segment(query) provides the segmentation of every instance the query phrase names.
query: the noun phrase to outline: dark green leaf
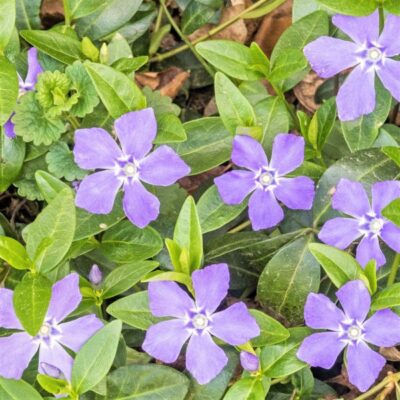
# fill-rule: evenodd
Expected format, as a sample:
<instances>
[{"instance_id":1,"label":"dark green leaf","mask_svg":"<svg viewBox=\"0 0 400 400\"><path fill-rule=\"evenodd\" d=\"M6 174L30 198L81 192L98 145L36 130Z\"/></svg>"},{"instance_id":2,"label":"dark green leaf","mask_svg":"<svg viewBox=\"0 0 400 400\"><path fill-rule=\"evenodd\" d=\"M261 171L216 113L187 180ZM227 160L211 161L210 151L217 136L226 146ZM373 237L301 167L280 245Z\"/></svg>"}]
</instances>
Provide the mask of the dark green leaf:
<instances>
[{"instance_id":1,"label":"dark green leaf","mask_svg":"<svg viewBox=\"0 0 400 400\"><path fill-rule=\"evenodd\" d=\"M382 215L397 225L400 226L400 199L395 199L395 200L388 204L382 211Z\"/></svg>"},{"instance_id":2,"label":"dark green leaf","mask_svg":"<svg viewBox=\"0 0 400 400\"><path fill-rule=\"evenodd\" d=\"M40 15L39 17L40 12L41 0L16 0L16 26L18 30L40 29Z\"/></svg>"},{"instance_id":3,"label":"dark green leaf","mask_svg":"<svg viewBox=\"0 0 400 400\"><path fill-rule=\"evenodd\" d=\"M191 34L197 29L206 24L213 17L215 13L215 9L197 0L191 0L187 7L185 9L182 15L182 19L181 28L183 33L187 35Z\"/></svg>"},{"instance_id":4,"label":"dark green leaf","mask_svg":"<svg viewBox=\"0 0 400 400\"><path fill-rule=\"evenodd\" d=\"M10 139L4 134L0 134L0 192L4 192L18 177L21 171L24 160L25 154L25 143L19 138Z\"/></svg>"}]
</instances>

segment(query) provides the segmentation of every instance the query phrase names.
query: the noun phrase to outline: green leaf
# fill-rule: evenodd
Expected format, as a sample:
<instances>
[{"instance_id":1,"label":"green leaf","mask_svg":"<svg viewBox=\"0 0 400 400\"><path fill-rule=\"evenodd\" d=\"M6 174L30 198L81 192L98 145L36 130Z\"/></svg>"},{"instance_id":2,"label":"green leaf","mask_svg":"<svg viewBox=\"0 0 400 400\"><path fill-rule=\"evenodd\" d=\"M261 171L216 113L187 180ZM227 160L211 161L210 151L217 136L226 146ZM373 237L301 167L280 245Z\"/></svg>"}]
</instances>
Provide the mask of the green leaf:
<instances>
[{"instance_id":1,"label":"green leaf","mask_svg":"<svg viewBox=\"0 0 400 400\"><path fill-rule=\"evenodd\" d=\"M125 220L109 229L103 236L100 248L106 257L117 263L129 263L144 260L153 257L161 251L163 244L161 237L155 229L148 227L141 229L135 226L129 221Z\"/></svg>"},{"instance_id":2,"label":"green leaf","mask_svg":"<svg viewBox=\"0 0 400 400\"><path fill-rule=\"evenodd\" d=\"M237 127L248 127L256 125L256 116L252 107L249 102L240 91L224 74L217 72L215 76L215 98L219 113L226 128L233 134L236 132Z\"/></svg>"},{"instance_id":3,"label":"green leaf","mask_svg":"<svg viewBox=\"0 0 400 400\"><path fill-rule=\"evenodd\" d=\"M29 384L22 380L18 380L6 379L0 376L0 398L3 400L19 400L23 399L30 400L43 400L39 393Z\"/></svg>"},{"instance_id":4,"label":"green leaf","mask_svg":"<svg viewBox=\"0 0 400 400\"><path fill-rule=\"evenodd\" d=\"M187 137L184 126L178 117L172 113L168 113L160 116L156 116L157 120L157 126L158 130L156 139L154 140L154 144L161 144L168 143L181 142L186 141Z\"/></svg>"},{"instance_id":5,"label":"green leaf","mask_svg":"<svg viewBox=\"0 0 400 400\"><path fill-rule=\"evenodd\" d=\"M114 360L116 354L121 333L122 325L121 321L116 320L108 324L100 330L85 343L76 356L72 371L72 388L79 394L85 393L95 387L106 375L110 369Z\"/></svg>"},{"instance_id":6,"label":"green leaf","mask_svg":"<svg viewBox=\"0 0 400 400\"><path fill-rule=\"evenodd\" d=\"M18 30L40 29L40 12L41 0L16 0L16 26Z\"/></svg>"},{"instance_id":7,"label":"green leaf","mask_svg":"<svg viewBox=\"0 0 400 400\"><path fill-rule=\"evenodd\" d=\"M240 215L243 210L247 207L247 203L245 200L242 204L233 206L227 205L223 202L218 192L217 186L213 185L201 196L198 202L197 208L201 227L203 234L219 229L233 220Z\"/></svg>"},{"instance_id":8,"label":"green leaf","mask_svg":"<svg viewBox=\"0 0 400 400\"><path fill-rule=\"evenodd\" d=\"M66 184L52 175L45 171L36 171L35 175L35 179L38 187L43 196L47 203L49 203L56 197L58 193L64 189L70 189Z\"/></svg>"},{"instance_id":9,"label":"green leaf","mask_svg":"<svg viewBox=\"0 0 400 400\"><path fill-rule=\"evenodd\" d=\"M377 281L377 271L376 260L372 259L367 263L363 272L368 281L369 287L371 290L371 294L374 294L377 290L378 286Z\"/></svg>"},{"instance_id":10,"label":"green leaf","mask_svg":"<svg viewBox=\"0 0 400 400\"><path fill-rule=\"evenodd\" d=\"M398 147L388 146L382 148L382 152L386 155L396 163L399 168L400 166L400 148Z\"/></svg>"},{"instance_id":11,"label":"green leaf","mask_svg":"<svg viewBox=\"0 0 400 400\"><path fill-rule=\"evenodd\" d=\"M55 31L31 30L24 30L19 33L30 44L51 57L65 64L71 64L77 60L83 59L83 55L81 52L81 45L79 41L70 36Z\"/></svg>"},{"instance_id":12,"label":"green leaf","mask_svg":"<svg viewBox=\"0 0 400 400\"><path fill-rule=\"evenodd\" d=\"M279 5L283 4L285 0L275 0L271 2L267 2L267 3L262 5L256 9L252 11L249 11L243 15L243 18L248 19L252 19L261 17L276 9Z\"/></svg>"},{"instance_id":13,"label":"green leaf","mask_svg":"<svg viewBox=\"0 0 400 400\"><path fill-rule=\"evenodd\" d=\"M52 289L52 285L50 281L41 275L29 273L27 273L16 287L14 293L13 300L15 312L26 332L32 336L36 336L44 321L47 312L51 297Z\"/></svg>"},{"instance_id":14,"label":"green leaf","mask_svg":"<svg viewBox=\"0 0 400 400\"><path fill-rule=\"evenodd\" d=\"M0 258L5 261L14 268L22 270L30 269L32 266L32 262L29 257L24 247L17 241L9 237L4 236L0 236Z\"/></svg>"},{"instance_id":15,"label":"green leaf","mask_svg":"<svg viewBox=\"0 0 400 400\"><path fill-rule=\"evenodd\" d=\"M146 400L165 399L184 400L189 387L189 381L186 376L174 369L161 365L150 364L148 365L131 365L120 368L112 372L107 378L107 400L122 400L135 399Z\"/></svg>"},{"instance_id":16,"label":"green leaf","mask_svg":"<svg viewBox=\"0 0 400 400\"><path fill-rule=\"evenodd\" d=\"M107 63L110 65L122 58L132 58L133 56L132 50L129 44L122 34L117 32L112 38L107 47L107 52L102 52L100 55L102 56L102 53L105 53L106 54L105 58L107 59Z\"/></svg>"},{"instance_id":17,"label":"green leaf","mask_svg":"<svg viewBox=\"0 0 400 400\"><path fill-rule=\"evenodd\" d=\"M184 124L184 128L187 135L186 141L171 145L185 162L190 166L191 170L190 175L195 175L209 170L225 162L230 159L232 147L232 136L224 126L220 118L213 117L211 118L203 118L191 121Z\"/></svg>"},{"instance_id":18,"label":"green leaf","mask_svg":"<svg viewBox=\"0 0 400 400\"><path fill-rule=\"evenodd\" d=\"M8 119L13 111L17 101L18 95L18 79L17 72L14 65L5 57L0 55L0 126L5 124ZM1 28L1 21L0 26Z\"/></svg>"},{"instance_id":19,"label":"green leaf","mask_svg":"<svg viewBox=\"0 0 400 400\"><path fill-rule=\"evenodd\" d=\"M100 98L112 117L117 118L130 111L143 108L146 106L146 100L140 90L134 82L124 74L108 66L90 62L85 62L85 67L93 83Z\"/></svg>"},{"instance_id":20,"label":"green leaf","mask_svg":"<svg viewBox=\"0 0 400 400\"><path fill-rule=\"evenodd\" d=\"M289 320L293 322L303 320L303 308L307 297L310 292L317 292L319 287L320 275L320 267L309 251L308 246L312 237L302 237L280 249L267 264L259 279L257 291L257 296L261 304L266 307L270 307L275 311L284 316Z\"/></svg>"},{"instance_id":21,"label":"green leaf","mask_svg":"<svg viewBox=\"0 0 400 400\"><path fill-rule=\"evenodd\" d=\"M28 236L26 241L27 253L34 262L38 270L45 273L51 271L63 258L69 249L71 245L75 230L75 208L73 195L71 189L63 189L37 217L33 223L29 225L28 232Z\"/></svg>"},{"instance_id":22,"label":"green leaf","mask_svg":"<svg viewBox=\"0 0 400 400\"><path fill-rule=\"evenodd\" d=\"M0 55L4 51L12 35L14 27L16 16L16 5L15 0L2 0L0 3Z\"/></svg>"},{"instance_id":23,"label":"green leaf","mask_svg":"<svg viewBox=\"0 0 400 400\"><path fill-rule=\"evenodd\" d=\"M318 2L327 7L335 12L343 14L358 16L363 16L368 15L375 11L377 7L377 3L376 0L360 0L356 1L340 0L318 0Z\"/></svg>"},{"instance_id":24,"label":"green leaf","mask_svg":"<svg viewBox=\"0 0 400 400\"><path fill-rule=\"evenodd\" d=\"M289 48L280 53L275 57L274 61L271 65L271 70L268 79L273 82L279 82L286 79L290 78L294 74L307 68L308 62L303 53L300 49L293 49Z\"/></svg>"},{"instance_id":25,"label":"green leaf","mask_svg":"<svg viewBox=\"0 0 400 400\"><path fill-rule=\"evenodd\" d=\"M384 4L384 7L389 13L397 15L400 15L400 5L398 1L396 0L385 0L383 6Z\"/></svg>"},{"instance_id":26,"label":"green leaf","mask_svg":"<svg viewBox=\"0 0 400 400\"><path fill-rule=\"evenodd\" d=\"M9 186L17 179L21 171L23 165L25 154L25 143L19 138L10 139L4 134L0 134L0 192L6 191Z\"/></svg>"},{"instance_id":27,"label":"green leaf","mask_svg":"<svg viewBox=\"0 0 400 400\"><path fill-rule=\"evenodd\" d=\"M140 57L128 58L121 58L114 62L111 66L115 69L126 74L129 74L138 70L142 67L147 64L148 60L148 56L138 56Z\"/></svg>"},{"instance_id":28,"label":"green leaf","mask_svg":"<svg viewBox=\"0 0 400 400\"><path fill-rule=\"evenodd\" d=\"M391 308L400 306L400 281L399 283L395 283L388 287L381 290L373 297L371 309L374 311L382 309Z\"/></svg>"},{"instance_id":29,"label":"green leaf","mask_svg":"<svg viewBox=\"0 0 400 400\"><path fill-rule=\"evenodd\" d=\"M399 226L400 226L400 199L395 199L395 200L388 204L382 211L382 215L389 220Z\"/></svg>"},{"instance_id":30,"label":"green leaf","mask_svg":"<svg viewBox=\"0 0 400 400\"><path fill-rule=\"evenodd\" d=\"M149 48L149 55L152 55L156 53L160 47L161 44L163 40L169 33L171 29L171 25L169 24L165 24L167 25L162 26L159 30L152 33Z\"/></svg>"},{"instance_id":31,"label":"green leaf","mask_svg":"<svg viewBox=\"0 0 400 400\"><path fill-rule=\"evenodd\" d=\"M41 387L47 392L54 394L54 395L69 394L70 390L68 382L64 380L51 377L51 376L39 374L38 376L37 374L37 380Z\"/></svg>"},{"instance_id":32,"label":"green leaf","mask_svg":"<svg viewBox=\"0 0 400 400\"><path fill-rule=\"evenodd\" d=\"M230 388L222 400L264 400L266 396L267 392L264 387L260 379L255 377L244 377L234 383Z\"/></svg>"},{"instance_id":33,"label":"green leaf","mask_svg":"<svg viewBox=\"0 0 400 400\"><path fill-rule=\"evenodd\" d=\"M215 14L215 9L197 0L191 0L188 5L185 9L182 15L182 20L181 27L182 31L185 35L189 35L202 26L209 22Z\"/></svg>"},{"instance_id":34,"label":"green leaf","mask_svg":"<svg viewBox=\"0 0 400 400\"><path fill-rule=\"evenodd\" d=\"M251 340L252 345L256 347L262 347L268 345L272 345L283 341L289 338L290 333L283 325L273 318L266 314L261 311L257 310L251 309L250 314L256 319L257 323L260 328L260 335L257 337Z\"/></svg>"},{"instance_id":35,"label":"green leaf","mask_svg":"<svg viewBox=\"0 0 400 400\"><path fill-rule=\"evenodd\" d=\"M105 279L102 287L103 291L101 297L104 299L114 297L124 292L132 287L141 280L148 274L155 269L156 269L159 263L154 261L143 261L140 262L124 265L114 269Z\"/></svg>"},{"instance_id":36,"label":"green leaf","mask_svg":"<svg viewBox=\"0 0 400 400\"><path fill-rule=\"evenodd\" d=\"M93 0L89 1L81 0L67 0L68 7L71 19L73 20L81 18L91 14L101 8L104 7L107 2L106 0Z\"/></svg>"}]
</instances>

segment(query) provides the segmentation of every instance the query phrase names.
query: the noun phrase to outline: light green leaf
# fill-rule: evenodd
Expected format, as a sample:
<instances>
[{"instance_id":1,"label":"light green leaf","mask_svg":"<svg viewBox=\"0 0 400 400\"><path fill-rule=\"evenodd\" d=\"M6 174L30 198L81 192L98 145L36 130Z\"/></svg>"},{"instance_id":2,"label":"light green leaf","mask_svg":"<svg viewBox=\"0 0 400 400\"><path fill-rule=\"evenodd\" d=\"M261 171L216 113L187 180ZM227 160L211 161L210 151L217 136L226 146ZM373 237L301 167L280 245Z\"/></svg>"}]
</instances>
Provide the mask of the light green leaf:
<instances>
[{"instance_id":1,"label":"light green leaf","mask_svg":"<svg viewBox=\"0 0 400 400\"><path fill-rule=\"evenodd\" d=\"M400 199L395 199L395 200L388 204L382 211L382 215L397 225L400 226Z\"/></svg>"},{"instance_id":2,"label":"light green leaf","mask_svg":"<svg viewBox=\"0 0 400 400\"><path fill-rule=\"evenodd\" d=\"M179 118L175 114L169 113L158 116L156 115L157 120L157 124L158 130L156 139L154 140L154 144L158 144L182 142L186 140L187 136L183 125Z\"/></svg>"},{"instance_id":3,"label":"light green leaf","mask_svg":"<svg viewBox=\"0 0 400 400\"><path fill-rule=\"evenodd\" d=\"M400 3L396 0L384 0L384 7L389 13L397 15L400 15Z\"/></svg>"},{"instance_id":4,"label":"light green leaf","mask_svg":"<svg viewBox=\"0 0 400 400\"><path fill-rule=\"evenodd\" d=\"M268 77L270 81L279 83L281 81L290 78L294 74L307 68L308 62L304 55L302 50L298 49L293 49L289 48L277 55L271 65L271 70Z\"/></svg>"},{"instance_id":5,"label":"light green leaf","mask_svg":"<svg viewBox=\"0 0 400 400\"><path fill-rule=\"evenodd\" d=\"M0 3L0 55L4 51L12 35L14 27L16 16L16 7L15 0L2 0Z\"/></svg>"},{"instance_id":6,"label":"light green leaf","mask_svg":"<svg viewBox=\"0 0 400 400\"><path fill-rule=\"evenodd\" d=\"M23 165L25 154L25 143L19 138L10 139L4 134L0 134L0 192L4 192L18 177L21 171Z\"/></svg>"},{"instance_id":7,"label":"light green leaf","mask_svg":"<svg viewBox=\"0 0 400 400\"><path fill-rule=\"evenodd\" d=\"M43 400L39 393L29 384L22 380L18 380L6 379L0 376L0 398L3 400L19 400L23 399L30 400Z\"/></svg>"},{"instance_id":8,"label":"light green leaf","mask_svg":"<svg viewBox=\"0 0 400 400\"><path fill-rule=\"evenodd\" d=\"M229 389L223 399L224 400L264 400L266 396L267 392L264 387L261 381L258 377L244 377L235 382Z\"/></svg>"},{"instance_id":9,"label":"light green leaf","mask_svg":"<svg viewBox=\"0 0 400 400\"><path fill-rule=\"evenodd\" d=\"M371 14L377 8L377 4L376 0L360 0L356 1L340 0L318 0L321 4L338 13L357 16L365 16Z\"/></svg>"},{"instance_id":10,"label":"light green leaf","mask_svg":"<svg viewBox=\"0 0 400 400\"><path fill-rule=\"evenodd\" d=\"M22 270L29 269L32 267L32 262L29 257L23 245L14 239L4 236L0 236L0 258L5 261L14 268Z\"/></svg>"},{"instance_id":11,"label":"light green leaf","mask_svg":"<svg viewBox=\"0 0 400 400\"><path fill-rule=\"evenodd\" d=\"M400 281L399 283L395 283L388 287L381 290L373 297L371 309L374 311L382 309L391 308L400 306Z\"/></svg>"},{"instance_id":12,"label":"light green leaf","mask_svg":"<svg viewBox=\"0 0 400 400\"><path fill-rule=\"evenodd\" d=\"M47 203L49 203L56 197L58 193L64 189L70 189L66 184L52 175L45 171L36 171L35 175L35 179L38 187L43 196Z\"/></svg>"},{"instance_id":13,"label":"light green leaf","mask_svg":"<svg viewBox=\"0 0 400 400\"><path fill-rule=\"evenodd\" d=\"M67 0L70 16L72 20L78 19L86 16L92 13L105 6L107 2L106 0L93 0L89 1L83 0Z\"/></svg>"},{"instance_id":14,"label":"light green leaf","mask_svg":"<svg viewBox=\"0 0 400 400\"><path fill-rule=\"evenodd\" d=\"M0 55L0 126L5 124L8 119L13 111L17 101L18 95L18 81L17 72L14 65L5 57Z\"/></svg>"}]
</instances>

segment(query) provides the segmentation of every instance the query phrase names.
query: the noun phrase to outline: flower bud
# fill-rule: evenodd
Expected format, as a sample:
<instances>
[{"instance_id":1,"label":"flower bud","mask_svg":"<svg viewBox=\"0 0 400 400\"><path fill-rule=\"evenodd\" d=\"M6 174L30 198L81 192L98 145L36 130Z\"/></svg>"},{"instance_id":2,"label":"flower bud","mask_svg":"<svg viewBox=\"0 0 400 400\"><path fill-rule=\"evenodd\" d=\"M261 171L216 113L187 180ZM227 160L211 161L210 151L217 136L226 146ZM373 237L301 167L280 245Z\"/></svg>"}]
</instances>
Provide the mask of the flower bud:
<instances>
[{"instance_id":1,"label":"flower bud","mask_svg":"<svg viewBox=\"0 0 400 400\"><path fill-rule=\"evenodd\" d=\"M92 284L97 286L98 285L102 282L103 278L103 275L100 269L97 264L94 264L91 269L89 275L89 279Z\"/></svg>"},{"instance_id":2,"label":"flower bud","mask_svg":"<svg viewBox=\"0 0 400 400\"><path fill-rule=\"evenodd\" d=\"M248 371L253 372L257 371L259 368L259 360L257 356L257 355L244 351L243 350L240 354L240 361L243 368Z\"/></svg>"}]
</instances>

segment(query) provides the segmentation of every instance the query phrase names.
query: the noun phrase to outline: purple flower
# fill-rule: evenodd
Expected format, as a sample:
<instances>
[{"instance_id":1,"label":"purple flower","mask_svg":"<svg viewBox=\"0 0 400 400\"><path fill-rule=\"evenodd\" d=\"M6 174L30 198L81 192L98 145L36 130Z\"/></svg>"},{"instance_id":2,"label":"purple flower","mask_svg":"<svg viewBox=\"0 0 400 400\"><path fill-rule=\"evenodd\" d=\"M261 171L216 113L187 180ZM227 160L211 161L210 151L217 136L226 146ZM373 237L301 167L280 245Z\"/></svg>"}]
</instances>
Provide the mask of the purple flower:
<instances>
[{"instance_id":1,"label":"purple flower","mask_svg":"<svg viewBox=\"0 0 400 400\"><path fill-rule=\"evenodd\" d=\"M95 286L99 285L102 281L103 280L103 276L102 272L98 266L97 264L93 264L89 274L89 281Z\"/></svg>"},{"instance_id":2,"label":"purple flower","mask_svg":"<svg viewBox=\"0 0 400 400\"><path fill-rule=\"evenodd\" d=\"M259 367L259 359L257 355L246 351L242 351L240 354L240 362L243 369L248 370L246 371L253 372L258 371Z\"/></svg>"},{"instance_id":3,"label":"purple flower","mask_svg":"<svg viewBox=\"0 0 400 400\"><path fill-rule=\"evenodd\" d=\"M345 179L341 179L332 198L332 207L336 210L340 211L352 217L348 218L339 217L327 221L322 228L318 236L320 240L329 245L334 246L342 250L346 248L354 241L362 237L356 252L356 257L360 264L364 267L371 259L375 259L378 267L385 265L386 259L380 248L379 237L391 248L397 252L400 252L400 229L382 216L381 211L385 207L392 201L400 196L400 182L394 181L388 181L375 183L372 187L372 206L371 206L367 195L361 183L355 182Z\"/></svg>"},{"instance_id":4,"label":"purple flower","mask_svg":"<svg viewBox=\"0 0 400 400\"><path fill-rule=\"evenodd\" d=\"M304 162L304 138L292 134L278 134L274 140L271 159L269 164L262 145L251 137L243 135L237 135L233 143L232 160L237 166L246 168L250 171L242 170L231 171L215 179L215 183L221 197L226 204L233 205L240 204L249 194L253 193L249 200L249 216L254 230L266 229L277 225L284 217L283 211L277 199L291 209L309 210L312 206L314 195L314 183L310 178L302 176L293 178L286 178L285 175L299 167Z\"/></svg>"},{"instance_id":5,"label":"purple flower","mask_svg":"<svg viewBox=\"0 0 400 400\"><path fill-rule=\"evenodd\" d=\"M220 312L215 312L222 300L226 297L229 286L229 270L227 264L215 264L196 271L192 275L193 285L196 296L195 301L174 282L168 281L149 282L149 301L151 312L157 317L175 317L175 318L155 324L148 329L143 345L143 349L152 356L166 363L171 363L176 361L185 342L189 339L186 354L186 367L200 384L206 384L218 375L227 363L228 359L223 350L214 343L211 334L231 345L240 345L259 335L260 330L255 320L249 313L243 302L237 303Z\"/></svg>"},{"instance_id":6,"label":"purple flower","mask_svg":"<svg viewBox=\"0 0 400 400\"><path fill-rule=\"evenodd\" d=\"M163 145L151 153L152 143L156 136L157 130L157 124L152 107L143 110L127 113L116 120L114 126L121 148L117 144L107 132L101 128L81 129L76 131L74 154L76 163L83 169L98 169L102 170L84 178L77 191L76 205L92 213L99 214L107 214L111 212L118 191L122 186L124 191L123 206L125 213L131 222L142 229L158 217L160 204L159 200L144 187L141 181L158 186L169 186L189 173L190 169L178 155L169 146Z\"/></svg>"},{"instance_id":7,"label":"purple flower","mask_svg":"<svg viewBox=\"0 0 400 400\"><path fill-rule=\"evenodd\" d=\"M28 70L27 75L24 81L18 73L19 87L19 94L22 95L27 92L33 90L35 85L37 81L37 76L43 71L38 61L37 56L37 52L36 48L31 48L28 52ZM10 119L5 123L4 128L6 136L10 138L15 138L14 125L11 121L11 116Z\"/></svg>"},{"instance_id":8,"label":"purple flower","mask_svg":"<svg viewBox=\"0 0 400 400\"><path fill-rule=\"evenodd\" d=\"M400 87L398 77L400 73L400 63L390 58L400 54L400 38L398 34L400 27L400 17L392 15L387 16L383 31L379 35L379 14L377 10L376 12L366 17L356 17L337 15L333 17L333 23L354 41L349 41L323 36L312 42L305 47L304 52L312 67L322 78L329 78L351 67L355 67L339 91L337 98L337 102L339 118L344 121L356 119L363 115L371 113L375 108L376 103L375 96L375 72L389 93L400 102Z\"/></svg>"},{"instance_id":9,"label":"purple flower","mask_svg":"<svg viewBox=\"0 0 400 400\"><path fill-rule=\"evenodd\" d=\"M366 320L370 308L371 298L367 289L362 281L357 280L348 282L339 289L336 294L343 308L342 312L328 297L322 294L309 294L305 307L305 320L307 325L314 329L323 329L328 331L313 334L305 339L297 353L298 358L312 366L328 369L332 368L341 351L346 348L347 369L350 382L356 386L361 391L366 391L374 383L385 363L385 358L371 349L367 343L377 346L390 347L400 342L400 318L395 313L388 309L380 310Z\"/></svg>"},{"instance_id":10,"label":"purple flower","mask_svg":"<svg viewBox=\"0 0 400 400\"><path fill-rule=\"evenodd\" d=\"M4 288L0 289L0 328L13 329L20 331L9 336L0 338L0 376L11 379L20 379L23 373L39 349L39 372L46 374L46 365L51 365L61 371L68 380L70 380L73 360L63 347L64 346L77 353L82 345L96 332L104 325L94 314L82 317L65 323L60 323L77 308L82 298L79 287L79 276L73 272L53 285L51 301L44 322L37 335L33 337L24 331L14 311L13 304L13 291Z\"/></svg>"}]
</instances>

